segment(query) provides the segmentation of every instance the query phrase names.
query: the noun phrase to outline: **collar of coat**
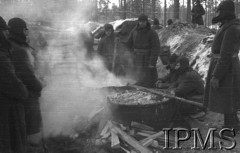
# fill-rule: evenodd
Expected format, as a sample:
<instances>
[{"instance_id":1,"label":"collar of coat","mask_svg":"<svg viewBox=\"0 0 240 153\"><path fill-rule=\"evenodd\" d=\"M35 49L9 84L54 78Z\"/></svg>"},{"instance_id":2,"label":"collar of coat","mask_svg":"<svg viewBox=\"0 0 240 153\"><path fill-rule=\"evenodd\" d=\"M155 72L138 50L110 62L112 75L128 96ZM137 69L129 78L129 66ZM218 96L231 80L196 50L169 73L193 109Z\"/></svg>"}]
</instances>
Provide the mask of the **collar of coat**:
<instances>
[{"instance_id":1,"label":"collar of coat","mask_svg":"<svg viewBox=\"0 0 240 153\"><path fill-rule=\"evenodd\" d=\"M20 37L12 33L10 33L9 39L10 41L14 41L16 43L20 45L27 46L28 46L27 42Z\"/></svg>"},{"instance_id":2,"label":"collar of coat","mask_svg":"<svg viewBox=\"0 0 240 153\"><path fill-rule=\"evenodd\" d=\"M220 31L224 31L225 30L232 25L240 25L240 19L233 19L229 21L224 23L221 27Z\"/></svg>"},{"instance_id":3,"label":"collar of coat","mask_svg":"<svg viewBox=\"0 0 240 153\"><path fill-rule=\"evenodd\" d=\"M14 48L28 49L32 49L30 50L35 51L35 49L29 45L29 44L25 42L26 43L20 43L14 39L13 40L10 36L9 39L9 41L11 45L11 49L10 50Z\"/></svg>"},{"instance_id":4,"label":"collar of coat","mask_svg":"<svg viewBox=\"0 0 240 153\"><path fill-rule=\"evenodd\" d=\"M147 29L147 30L151 29L151 25L148 21L147 24L148 25L144 28L139 28L139 22L137 25L136 30L143 30Z\"/></svg>"}]
</instances>

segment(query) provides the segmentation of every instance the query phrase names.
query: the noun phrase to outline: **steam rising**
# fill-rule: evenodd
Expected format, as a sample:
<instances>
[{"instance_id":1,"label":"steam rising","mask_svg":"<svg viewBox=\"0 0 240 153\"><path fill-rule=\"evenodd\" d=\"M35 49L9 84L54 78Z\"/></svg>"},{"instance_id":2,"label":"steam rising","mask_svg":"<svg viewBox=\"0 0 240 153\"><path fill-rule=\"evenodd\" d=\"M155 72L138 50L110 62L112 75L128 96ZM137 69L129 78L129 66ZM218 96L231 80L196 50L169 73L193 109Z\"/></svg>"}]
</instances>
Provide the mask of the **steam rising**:
<instances>
[{"instance_id":1,"label":"steam rising","mask_svg":"<svg viewBox=\"0 0 240 153\"><path fill-rule=\"evenodd\" d=\"M95 110L104 105L107 92L93 89L106 86L118 86L124 83L104 68L103 63L100 58L96 56L90 60L85 58L86 50L82 44L82 40L78 40L78 32L81 30L86 30L86 27L82 24L89 19L89 12L93 11L91 1L85 0L86 3L77 1L71 3L67 0L62 6L54 0L32 0L24 3L21 1L13 3L11 2L4 4L2 15L6 20L16 16L23 18L29 23L33 23L39 19L46 21L51 21L51 25L56 29L55 32L45 32L45 37L47 36L48 47L43 50L39 50L37 54L38 67L37 71L45 85L42 91L40 102L42 111L44 131L46 135L51 135L64 134L68 135L72 133L79 119L83 117L87 117ZM10 13L4 13L5 12L12 12Z\"/></svg>"}]
</instances>

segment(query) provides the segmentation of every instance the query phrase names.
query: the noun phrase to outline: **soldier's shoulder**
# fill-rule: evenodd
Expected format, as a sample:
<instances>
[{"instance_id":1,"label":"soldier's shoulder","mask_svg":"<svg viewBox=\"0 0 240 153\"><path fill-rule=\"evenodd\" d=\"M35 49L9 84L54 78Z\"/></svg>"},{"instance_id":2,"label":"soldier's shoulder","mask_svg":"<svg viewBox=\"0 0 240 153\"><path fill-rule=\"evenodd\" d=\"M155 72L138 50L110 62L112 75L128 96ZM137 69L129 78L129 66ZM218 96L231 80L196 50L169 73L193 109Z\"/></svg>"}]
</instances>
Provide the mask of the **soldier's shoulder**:
<instances>
[{"instance_id":1,"label":"soldier's shoulder","mask_svg":"<svg viewBox=\"0 0 240 153\"><path fill-rule=\"evenodd\" d=\"M196 79L200 78L200 77L199 73L194 70L192 70L187 72L186 71L185 77L191 79Z\"/></svg>"}]
</instances>

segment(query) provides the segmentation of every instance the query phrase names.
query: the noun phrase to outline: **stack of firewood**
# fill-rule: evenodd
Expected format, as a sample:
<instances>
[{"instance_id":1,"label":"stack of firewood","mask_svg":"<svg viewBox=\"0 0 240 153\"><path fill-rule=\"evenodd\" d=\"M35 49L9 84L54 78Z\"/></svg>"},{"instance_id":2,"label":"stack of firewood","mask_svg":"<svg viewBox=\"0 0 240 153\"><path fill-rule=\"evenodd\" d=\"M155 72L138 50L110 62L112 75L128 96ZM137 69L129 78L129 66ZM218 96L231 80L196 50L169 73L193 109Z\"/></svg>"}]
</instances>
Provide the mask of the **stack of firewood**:
<instances>
[{"instance_id":1,"label":"stack of firewood","mask_svg":"<svg viewBox=\"0 0 240 153\"><path fill-rule=\"evenodd\" d=\"M132 153L160 153L165 144L165 135L163 131L159 131L157 132L151 127L141 123L133 122L129 125L125 125L112 121L108 121L100 133L100 137L96 140L96 145L108 145L112 148L113 152L117 152L121 149L121 152ZM169 137L168 142L170 144L174 144L173 138Z\"/></svg>"}]
</instances>

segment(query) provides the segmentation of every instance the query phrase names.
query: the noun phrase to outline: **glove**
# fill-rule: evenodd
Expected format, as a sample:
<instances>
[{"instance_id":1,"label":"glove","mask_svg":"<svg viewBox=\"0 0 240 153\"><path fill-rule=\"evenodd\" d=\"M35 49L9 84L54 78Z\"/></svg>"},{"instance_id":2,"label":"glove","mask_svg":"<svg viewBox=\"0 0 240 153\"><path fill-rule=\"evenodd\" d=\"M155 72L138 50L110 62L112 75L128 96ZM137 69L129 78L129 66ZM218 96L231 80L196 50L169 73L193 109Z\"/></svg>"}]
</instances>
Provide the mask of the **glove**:
<instances>
[{"instance_id":1,"label":"glove","mask_svg":"<svg viewBox=\"0 0 240 153\"><path fill-rule=\"evenodd\" d=\"M219 86L219 80L217 78L213 77L210 81L210 85L213 89L217 89Z\"/></svg>"}]
</instances>

